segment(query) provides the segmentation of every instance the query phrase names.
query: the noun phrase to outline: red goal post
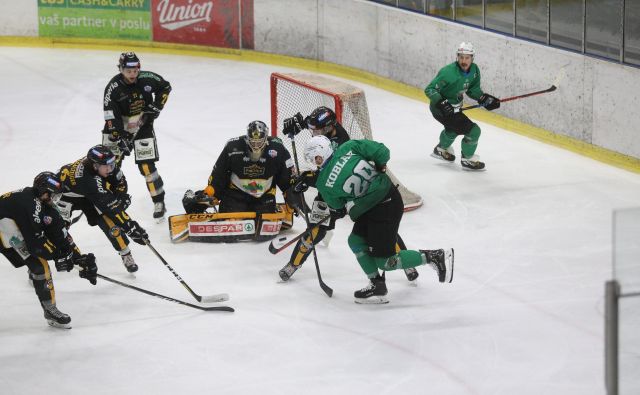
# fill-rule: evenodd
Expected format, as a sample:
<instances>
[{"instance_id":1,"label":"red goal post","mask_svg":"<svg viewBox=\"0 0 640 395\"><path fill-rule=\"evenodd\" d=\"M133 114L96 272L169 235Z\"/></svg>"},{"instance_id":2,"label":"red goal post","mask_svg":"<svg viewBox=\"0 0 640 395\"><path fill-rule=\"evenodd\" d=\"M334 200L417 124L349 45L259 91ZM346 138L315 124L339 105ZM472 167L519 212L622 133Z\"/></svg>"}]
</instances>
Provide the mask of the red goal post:
<instances>
[{"instance_id":1,"label":"red goal post","mask_svg":"<svg viewBox=\"0 0 640 395\"><path fill-rule=\"evenodd\" d=\"M270 81L271 87L271 135L280 137L287 148L292 149L290 139L285 137L282 132L283 120L299 112L305 117L319 106L325 106L334 110L338 121L346 130L352 139L373 139L369 115L364 91L357 87L340 81L317 75L296 73L272 73ZM424 202L419 195L409 190L395 177L391 171L386 171L394 183L399 185L399 190L402 195L406 212L420 207ZM302 148L312 135L304 131L296 136L296 146Z\"/></svg>"}]
</instances>

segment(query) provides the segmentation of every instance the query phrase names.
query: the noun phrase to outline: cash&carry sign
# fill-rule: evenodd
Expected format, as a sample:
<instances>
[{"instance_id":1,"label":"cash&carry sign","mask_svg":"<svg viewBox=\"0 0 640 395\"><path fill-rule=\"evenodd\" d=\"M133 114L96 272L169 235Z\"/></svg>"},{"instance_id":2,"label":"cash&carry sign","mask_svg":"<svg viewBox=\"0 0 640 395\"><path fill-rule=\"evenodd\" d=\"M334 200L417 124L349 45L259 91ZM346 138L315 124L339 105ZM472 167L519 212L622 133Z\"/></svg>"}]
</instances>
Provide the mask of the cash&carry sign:
<instances>
[{"instance_id":1,"label":"cash&carry sign","mask_svg":"<svg viewBox=\"0 0 640 395\"><path fill-rule=\"evenodd\" d=\"M46 37L75 37L144 40L150 40L152 31L150 13L150 6L151 0L38 0L38 15L39 35Z\"/></svg>"}]
</instances>

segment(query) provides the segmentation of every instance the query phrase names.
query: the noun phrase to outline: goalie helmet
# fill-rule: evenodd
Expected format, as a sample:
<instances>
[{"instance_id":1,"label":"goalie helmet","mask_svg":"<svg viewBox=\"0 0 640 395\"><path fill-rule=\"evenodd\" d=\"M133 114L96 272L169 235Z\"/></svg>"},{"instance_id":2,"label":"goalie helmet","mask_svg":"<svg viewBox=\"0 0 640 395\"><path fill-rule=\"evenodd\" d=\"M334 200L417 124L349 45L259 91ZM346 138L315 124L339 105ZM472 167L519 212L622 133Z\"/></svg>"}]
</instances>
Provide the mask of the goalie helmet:
<instances>
[{"instance_id":1,"label":"goalie helmet","mask_svg":"<svg viewBox=\"0 0 640 395\"><path fill-rule=\"evenodd\" d=\"M261 121L253 121L247 126L247 130L246 141L248 145L253 152L260 152L265 146L267 142L267 137L269 133L269 129L265 123Z\"/></svg>"},{"instance_id":2,"label":"goalie helmet","mask_svg":"<svg viewBox=\"0 0 640 395\"><path fill-rule=\"evenodd\" d=\"M104 165L109 166L111 172L115 168L116 158L112 151L107 147L103 145L96 145L89 150L87 154L87 159L92 163L97 166Z\"/></svg>"},{"instance_id":3,"label":"goalie helmet","mask_svg":"<svg viewBox=\"0 0 640 395\"><path fill-rule=\"evenodd\" d=\"M461 42L458 46L457 51L457 55L469 55L473 56L475 55L475 51L472 43L468 42Z\"/></svg>"},{"instance_id":4,"label":"goalie helmet","mask_svg":"<svg viewBox=\"0 0 640 395\"><path fill-rule=\"evenodd\" d=\"M140 60L134 52L125 52L120 55L119 62L118 66L121 71L125 68L140 68L141 66Z\"/></svg>"},{"instance_id":5,"label":"goalie helmet","mask_svg":"<svg viewBox=\"0 0 640 395\"><path fill-rule=\"evenodd\" d=\"M320 167L324 166L333 154L333 146L330 140L326 136L322 135L318 135L312 137L305 146L304 153L304 157L306 161L315 167ZM322 161L320 164L316 161L316 157L321 157Z\"/></svg>"},{"instance_id":6,"label":"goalie helmet","mask_svg":"<svg viewBox=\"0 0 640 395\"><path fill-rule=\"evenodd\" d=\"M313 111L306 119L307 124L311 130L320 130L323 134L328 132L329 127L336 125L336 115L334 111L329 108L324 106L320 106Z\"/></svg>"},{"instance_id":7,"label":"goalie helmet","mask_svg":"<svg viewBox=\"0 0 640 395\"><path fill-rule=\"evenodd\" d=\"M51 195L62 193L63 189L62 183L54 173L47 171L38 174L34 179L33 183L33 187L38 197L47 192Z\"/></svg>"}]
</instances>

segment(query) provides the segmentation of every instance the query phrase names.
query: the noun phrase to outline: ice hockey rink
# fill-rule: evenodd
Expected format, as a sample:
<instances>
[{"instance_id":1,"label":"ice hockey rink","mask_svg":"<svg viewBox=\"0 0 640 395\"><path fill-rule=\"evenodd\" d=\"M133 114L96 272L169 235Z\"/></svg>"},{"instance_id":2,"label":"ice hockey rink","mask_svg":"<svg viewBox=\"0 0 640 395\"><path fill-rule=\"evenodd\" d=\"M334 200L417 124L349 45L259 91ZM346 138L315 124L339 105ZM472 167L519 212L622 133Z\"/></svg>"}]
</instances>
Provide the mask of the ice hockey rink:
<instances>
[{"instance_id":1,"label":"ice hockey rink","mask_svg":"<svg viewBox=\"0 0 640 395\"><path fill-rule=\"evenodd\" d=\"M389 305L356 305L352 293L368 283L345 241L353 223L348 218L339 222L329 246L318 246L318 258L324 281L335 290L332 299L319 288L312 258L288 283L280 282L277 272L288 261L290 250L271 256L265 243L220 244L170 243L167 224L152 221L152 205L143 181L130 157L123 166L134 199L128 213L148 231L152 244L195 291L202 295L227 292L236 313L203 312L101 281L94 287L75 272L54 274L58 308L72 317L73 330L48 328L24 268L16 269L4 258L0 264L0 394L320 394L583 395L604 393L604 282L611 277L612 210L640 205L640 176L483 123L478 152L489 170L478 174L462 171L459 164L446 164L429 157L441 129L422 103L354 82L366 91L374 137L391 148L390 167L404 184L424 197L424 207L404 215L400 231L409 248L455 248L455 274L452 284L439 284L434 270L421 266L417 286L410 285L401 271L387 273ZM0 47L0 137L1 193L28 186L37 172L56 169L83 156L90 147L101 142L103 89L116 70L118 51ZM269 120L269 74L275 71L290 72L295 70L269 65L138 51L144 69L158 72L174 87L166 107L155 124L161 158L158 167L165 183L169 215L182 213L181 197L186 189L202 189L217 157L228 138L243 135L250 120ZM130 276L102 233L82 220L70 230L81 250L96 253L100 274L192 303L197 303L147 247L131 244L140 271ZM304 222L297 218L290 237L304 230ZM638 361L639 348L630 350Z\"/></svg>"}]
</instances>

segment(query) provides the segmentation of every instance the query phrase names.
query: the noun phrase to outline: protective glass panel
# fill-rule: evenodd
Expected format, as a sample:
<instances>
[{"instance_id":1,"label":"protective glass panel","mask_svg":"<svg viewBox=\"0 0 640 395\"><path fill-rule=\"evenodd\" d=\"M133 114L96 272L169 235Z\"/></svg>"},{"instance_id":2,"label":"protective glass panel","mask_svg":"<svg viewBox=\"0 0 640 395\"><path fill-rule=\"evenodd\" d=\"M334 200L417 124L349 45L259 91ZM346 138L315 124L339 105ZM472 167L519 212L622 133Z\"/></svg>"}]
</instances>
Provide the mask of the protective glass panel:
<instances>
[{"instance_id":1,"label":"protective glass panel","mask_svg":"<svg viewBox=\"0 0 640 395\"><path fill-rule=\"evenodd\" d=\"M635 293L640 292L640 208L614 210L613 219L613 270L614 278L619 282L622 294Z\"/></svg>"},{"instance_id":2,"label":"protective glass panel","mask_svg":"<svg viewBox=\"0 0 640 395\"><path fill-rule=\"evenodd\" d=\"M625 1L625 27L624 42L625 40L624 49L624 61L631 64L640 65L640 1Z\"/></svg>"},{"instance_id":3,"label":"protective glass panel","mask_svg":"<svg viewBox=\"0 0 640 395\"><path fill-rule=\"evenodd\" d=\"M471 24L477 26L483 26L483 4L482 0L467 0L463 1L456 1L456 9L455 20Z\"/></svg>"},{"instance_id":4,"label":"protective glass panel","mask_svg":"<svg viewBox=\"0 0 640 395\"><path fill-rule=\"evenodd\" d=\"M547 39L547 0L517 0L516 5L516 36L526 38L535 41L546 43Z\"/></svg>"},{"instance_id":5,"label":"protective glass panel","mask_svg":"<svg viewBox=\"0 0 640 395\"><path fill-rule=\"evenodd\" d=\"M428 13L434 15L449 19L453 19L453 0L429 0Z\"/></svg>"},{"instance_id":6,"label":"protective glass panel","mask_svg":"<svg viewBox=\"0 0 640 395\"><path fill-rule=\"evenodd\" d=\"M586 53L596 55L615 60L620 60L621 43L622 3L620 0L586 0Z\"/></svg>"},{"instance_id":7,"label":"protective glass panel","mask_svg":"<svg viewBox=\"0 0 640 395\"><path fill-rule=\"evenodd\" d=\"M551 45L578 51L582 51L583 40L584 4L584 0L550 0L550 41Z\"/></svg>"},{"instance_id":8,"label":"protective glass panel","mask_svg":"<svg viewBox=\"0 0 640 395\"><path fill-rule=\"evenodd\" d=\"M619 328L618 372L619 370L618 391L619 395L633 395L640 394L640 358L637 358L640 354L640 320L640 296L634 297L624 297L619 300Z\"/></svg>"},{"instance_id":9,"label":"protective glass panel","mask_svg":"<svg viewBox=\"0 0 640 395\"><path fill-rule=\"evenodd\" d=\"M514 20L513 0L486 0L486 28L509 34L513 34Z\"/></svg>"},{"instance_id":10,"label":"protective glass panel","mask_svg":"<svg viewBox=\"0 0 640 395\"><path fill-rule=\"evenodd\" d=\"M426 0L398 0L398 7L414 11L424 12L425 8L425 4Z\"/></svg>"}]
</instances>

